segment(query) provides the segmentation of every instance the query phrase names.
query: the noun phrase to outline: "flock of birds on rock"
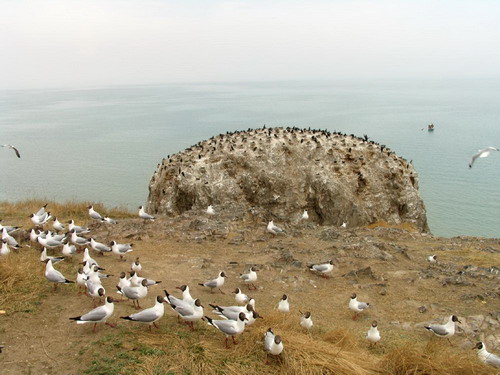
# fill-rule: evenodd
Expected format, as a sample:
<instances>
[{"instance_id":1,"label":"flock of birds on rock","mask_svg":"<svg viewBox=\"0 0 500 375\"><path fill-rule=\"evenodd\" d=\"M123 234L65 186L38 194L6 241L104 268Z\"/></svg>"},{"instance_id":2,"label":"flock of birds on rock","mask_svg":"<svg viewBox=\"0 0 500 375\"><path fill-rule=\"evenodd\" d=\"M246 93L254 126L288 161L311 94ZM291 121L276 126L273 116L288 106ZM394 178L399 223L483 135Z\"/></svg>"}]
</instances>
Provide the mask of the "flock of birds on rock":
<instances>
[{"instance_id":1,"label":"flock of birds on rock","mask_svg":"<svg viewBox=\"0 0 500 375\"><path fill-rule=\"evenodd\" d=\"M91 257L88 246L101 255L111 252L119 256L119 261L125 261L124 256L133 251L133 244L122 244L112 241L109 246L90 238L82 237L91 231L87 228L75 225L73 220L68 221L67 228L55 217L52 224L55 232L32 229L30 235L31 242L42 247L40 260L45 264L45 278L54 285L54 292L59 284L78 284L78 295L82 290L93 299L94 307L91 311L69 319L79 324L93 324L94 333L99 322L114 327L108 320L114 313L115 303L126 299L132 302L135 309L141 309L140 301L148 295L149 288L162 282L139 276L143 268L137 257L130 267L129 278L125 272L121 272L116 289L121 299L110 297L102 284L102 280L112 276L101 272L105 270ZM183 294L179 299L164 289L165 296L157 296L153 306L120 318L124 320L147 324L152 331L152 326L159 328L157 322L164 316L166 303L176 314L178 320L184 322L190 329L195 330L195 323L202 320L222 333L225 337L225 346L228 347L229 338L236 345L235 337L242 334L246 328L263 317L255 310L256 300L243 293L239 287L234 290L235 305L229 306L209 304L213 312L220 319L214 319L204 314L204 306L199 298L193 298L188 284L177 287ZM54 267L55 264L77 254L80 249L83 253L82 266L77 270L76 281L70 280ZM454 315L450 315L445 324L435 324L424 326L427 330L439 337L450 339L455 333L456 323L461 321ZM280 355L284 349L283 339L270 328L265 332L263 342L266 353L273 356ZM15 238L10 235L20 227L0 225L2 233L2 242L1 255L9 255L9 247L20 248ZM479 358L485 363L500 368L500 357L487 351L484 343L480 342L475 347L478 351ZM357 320L358 316L371 307L368 302L358 301L356 294L352 294L347 306L353 313L352 319ZM240 281L247 286L249 290L257 290L258 269L253 265L246 273L240 274ZM228 275L222 270L215 278L199 284L202 288L208 288L212 294L216 289L223 293L221 289ZM48 224L51 217L45 205L30 216L36 228ZM334 262L330 260L324 263L308 265L308 269L326 278L334 270ZM377 322L373 321L365 337L372 346L382 339ZM299 311L301 316L299 326L309 331L314 325L310 311L303 312ZM289 297L285 293L278 302L276 308L280 313L287 314L291 311ZM107 224L116 223L112 218L102 216L89 205L88 212L91 219ZM285 234L283 230L270 221L266 230L274 236ZM145 212L144 206L140 206L138 216L143 220L154 221L155 217ZM61 248L62 256L48 256L47 249ZM208 216L217 215L212 205L205 210ZM426 258L430 264L437 263L437 257L433 255ZM103 296L104 304L96 306ZM307 221L306 210L301 217ZM67 233L57 234L67 229ZM346 222L341 227L346 227Z\"/></svg>"}]
</instances>

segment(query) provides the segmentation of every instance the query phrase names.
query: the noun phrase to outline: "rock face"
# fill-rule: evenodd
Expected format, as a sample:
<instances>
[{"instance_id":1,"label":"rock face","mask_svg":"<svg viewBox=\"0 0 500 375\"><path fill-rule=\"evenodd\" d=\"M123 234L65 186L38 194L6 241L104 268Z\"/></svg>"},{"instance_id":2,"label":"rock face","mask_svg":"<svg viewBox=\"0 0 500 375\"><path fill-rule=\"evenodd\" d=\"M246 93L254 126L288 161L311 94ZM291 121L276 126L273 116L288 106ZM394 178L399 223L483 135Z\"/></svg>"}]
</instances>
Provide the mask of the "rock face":
<instances>
[{"instance_id":1,"label":"rock face","mask_svg":"<svg viewBox=\"0 0 500 375\"><path fill-rule=\"evenodd\" d=\"M162 160L152 178L149 187L149 210L154 213L176 215L192 209L203 209L212 204L216 211L238 206L246 209L266 220L272 219L289 222L299 220L304 209L308 210L310 220L327 225L339 225L347 221L348 227L364 225L380 221L396 224L410 222L421 231L428 231L425 207L418 191L418 176L412 165L386 147L364 138L326 131L291 128L265 128L218 135Z\"/></svg>"}]
</instances>

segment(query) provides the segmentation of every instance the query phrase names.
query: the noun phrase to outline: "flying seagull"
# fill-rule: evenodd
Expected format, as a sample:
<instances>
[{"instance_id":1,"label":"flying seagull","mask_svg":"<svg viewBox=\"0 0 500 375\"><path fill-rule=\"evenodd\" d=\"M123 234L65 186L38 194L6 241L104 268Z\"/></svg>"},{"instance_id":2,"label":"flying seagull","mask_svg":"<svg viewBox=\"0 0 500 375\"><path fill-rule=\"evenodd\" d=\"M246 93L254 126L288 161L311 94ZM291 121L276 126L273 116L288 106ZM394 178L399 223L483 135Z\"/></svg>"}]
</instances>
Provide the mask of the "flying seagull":
<instances>
[{"instance_id":1,"label":"flying seagull","mask_svg":"<svg viewBox=\"0 0 500 375\"><path fill-rule=\"evenodd\" d=\"M472 167L475 161L478 157L481 158L485 158L489 156L492 150L493 151L500 151L498 148L492 147L488 147L484 149L478 151L478 153L474 155L471 159L469 163L469 168L473 168Z\"/></svg>"},{"instance_id":2,"label":"flying seagull","mask_svg":"<svg viewBox=\"0 0 500 375\"><path fill-rule=\"evenodd\" d=\"M20 158L21 158L20 154L17 148L12 145L8 144L4 145L1 146L3 147L7 147L11 149L13 149L16 154L17 157Z\"/></svg>"}]
</instances>

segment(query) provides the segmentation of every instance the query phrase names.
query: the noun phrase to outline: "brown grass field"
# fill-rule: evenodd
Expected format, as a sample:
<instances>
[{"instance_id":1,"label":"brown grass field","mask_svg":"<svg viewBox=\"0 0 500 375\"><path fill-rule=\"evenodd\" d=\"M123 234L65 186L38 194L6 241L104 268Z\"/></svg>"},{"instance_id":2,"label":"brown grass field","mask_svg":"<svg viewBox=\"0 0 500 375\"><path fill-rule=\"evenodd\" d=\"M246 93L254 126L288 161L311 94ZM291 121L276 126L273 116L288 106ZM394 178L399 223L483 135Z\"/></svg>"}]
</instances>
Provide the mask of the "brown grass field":
<instances>
[{"instance_id":1,"label":"brown grass field","mask_svg":"<svg viewBox=\"0 0 500 375\"><path fill-rule=\"evenodd\" d=\"M500 311L498 278L474 279L472 285L442 285L443 275L427 278L418 276L429 268L426 255L437 254L442 264L458 267L464 265L490 266L500 264L500 252L484 252L485 247L500 248L497 240L480 239L458 245L459 239L442 239L412 233L409 225L397 228L383 224L343 232L334 240L321 239L322 227L289 227L286 236L273 238L266 233L262 224L243 220L227 222L226 218L199 218L204 224L214 221L214 228L227 226L227 232L200 229L193 223L197 215L158 219L153 223L144 223L125 210L108 210L100 205L95 209L121 221L113 227L88 222L86 203L49 203L48 210L64 221L74 218L78 224L89 224L96 239L102 241L134 242L134 250L123 263L113 255L91 255L113 276L103 282L108 294L116 298L115 287L119 272L129 270L131 262L138 256L143 266L143 275L163 282L151 288L140 306L151 307L156 295L163 295L163 288L178 296L176 285L189 284L193 296L201 299L207 316L215 317L207 304L235 304L231 291L237 286L256 299L256 309L263 317L237 338L238 344L225 349L223 335L200 320L194 332L179 323L168 305L159 327L150 333L147 326L118 319L135 311L128 301L115 303L115 312L110 321L119 325L114 329L102 324L94 335L91 325L76 325L68 319L91 310L92 303L89 297L78 295L76 285L60 285L55 293L44 277L37 246L25 247L0 259L0 325L0 344L5 345L0 361L1 374L333 374L449 375L496 374L500 372L481 363L470 345L481 338L481 333L471 337L460 330L449 342L436 337L415 324L432 320L442 321L447 315L456 314L461 318ZM28 216L46 202L31 201L12 204L0 203L1 224L31 226ZM268 358L263 349L263 334L270 327L283 338L285 349L279 358ZM307 271L305 264L334 258L336 266L331 279L324 279ZM214 277L221 269L228 274L223 294L209 292L196 284ZM237 277L252 264L259 268L258 291L248 292ZM372 306L354 322L347 306L351 292L356 292L361 300L370 302ZM364 246L374 241L387 245L387 258L363 256ZM81 255L55 265L66 277L74 280ZM382 341L371 348L364 337L372 320L378 320ZM309 333L299 326L299 311L311 311L315 326ZM291 310L289 314L278 313L274 308L283 292L290 296ZM283 252L288 252L305 266L295 267L280 261ZM349 272L371 266L374 276L349 276ZM487 290L497 292L482 299L470 299L463 295L486 294ZM419 305L429 306L426 314L418 311ZM406 255L396 250L398 246L406 248ZM360 243L360 250L353 250L352 243Z\"/></svg>"}]
</instances>

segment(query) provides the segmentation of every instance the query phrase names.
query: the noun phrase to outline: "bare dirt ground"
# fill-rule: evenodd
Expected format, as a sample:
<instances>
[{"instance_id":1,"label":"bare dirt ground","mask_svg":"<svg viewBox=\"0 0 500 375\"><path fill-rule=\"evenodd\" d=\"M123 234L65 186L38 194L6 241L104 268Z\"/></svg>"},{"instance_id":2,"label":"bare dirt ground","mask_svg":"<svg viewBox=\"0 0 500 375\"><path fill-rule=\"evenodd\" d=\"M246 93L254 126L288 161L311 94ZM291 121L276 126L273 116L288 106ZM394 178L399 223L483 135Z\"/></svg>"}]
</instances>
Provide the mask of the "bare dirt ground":
<instances>
[{"instance_id":1,"label":"bare dirt ground","mask_svg":"<svg viewBox=\"0 0 500 375\"><path fill-rule=\"evenodd\" d=\"M109 296L118 297L115 287L120 271L128 271L135 257L139 257L143 267L142 276L162 281L161 285L151 287L147 297L140 302L142 307L152 306L156 295L163 295L163 288L178 295L175 287L188 283L193 297L202 299L206 315L215 316L210 312L209 303L225 305L234 304L233 291L237 286L256 299L256 310L265 317L251 329L264 332L268 327L266 315L277 317L273 311L283 293L290 295L291 313L282 320L299 322L299 311L311 311L315 326L312 337L334 329L343 329L351 334L362 354L376 359L405 342L423 343L440 341L422 327L424 322L435 320L441 322L452 313L458 315L461 321L457 335L452 338L453 350L476 361L475 353L469 349L480 339L486 341L491 351L500 351L500 289L498 267L500 263L500 242L496 239L462 238L446 239L385 227L349 229L321 227L306 222L288 226L286 235L274 237L265 231L265 224L248 220L240 221L222 217L209 218L193 213L174 219L162 218L153 223L145 223L137 219L126 219L115 226L92 224L92 236L101 241L134 242L134 250L123 263L111 254L101 257L95 253L91 254L107 272L114 275L103 283ZM129 302L117 302L111 322L119 325L116 329L99 325L97 333L92 333L92 325L77 325L68 318L81 315L93 307L90 297L77 294L76 285L60 285L56 293L44 278L38 250L33 247L19 250L31 254L25 263L45 286L29 307L21 311L5 306L0 306L7 313L0 315L0 344L6 345L0 357L1 374L81 374L162 373L181 374L190 372L181 368L169 372L151 371L144 364L144 357L157 355L155 345L143 345L137 337L148 338L173 332L179 337L192 335L186 327L178 325L174 314L168 307L159 331L149 334L146 326L118 319L135 311ZM212 347L223 348L224 340L221 334L202 322L197 322L198 335ZM209 292L196 284L215 277L222 269L229 275L223 288L225 294ZM324 279L307 270L307 263L335 260L335 269L330 279ZM239 274L247 270L251 264L259 269L258 291L248 291L238 278ZM372 306L355 321L347 307L352 292L358 293L359 300L369 302ZM372 320L377 320L382 337L380 345L370 349L364 338ZM75 279L81 254L56 266L70 279ZM431 267L425 259L432 254L437 254L439 263ZM484 367L482 373L495 373L494 369ZM229 367L219 373L233 373ZM285 347L291 338L283 337ZM239 340L245 342L245 332Z\"/></svg>"}]
</instances>

